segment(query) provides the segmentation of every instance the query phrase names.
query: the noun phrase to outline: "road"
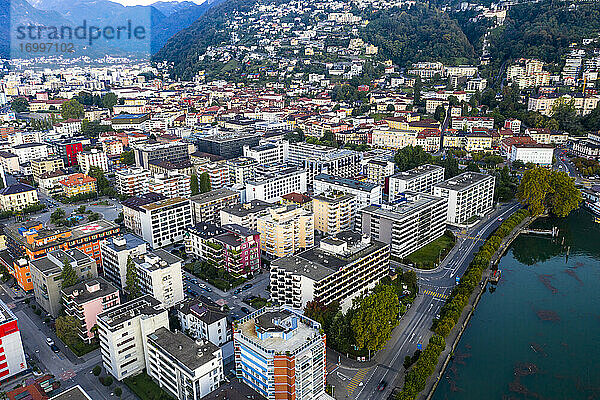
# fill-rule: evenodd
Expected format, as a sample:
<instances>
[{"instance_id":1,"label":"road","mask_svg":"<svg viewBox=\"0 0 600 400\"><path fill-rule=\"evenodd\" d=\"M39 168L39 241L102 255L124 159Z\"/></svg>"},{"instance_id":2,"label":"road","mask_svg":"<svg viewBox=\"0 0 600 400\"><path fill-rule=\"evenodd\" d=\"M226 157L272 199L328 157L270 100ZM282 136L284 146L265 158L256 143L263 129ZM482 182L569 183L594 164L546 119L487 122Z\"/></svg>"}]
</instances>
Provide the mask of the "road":
<instances>
[{"instance_id":1,"label":"road","mask_svg":"<svg viewBox=\"0 0 600 400\"><path fill-rule=\"evenodd\" d=\"M341 365L328 369L332 381L338 382L336 398L351 398L363 400L386 399L390 395L398 380L404 372L403 364L405 356L413 354L420 343L424 349L429 339L432 321L439 312L456 283L456 277L462 276L475 253L488 235L501 224L502 220L519 208L519 204L513 202L501 205L491 214L472 228L459 235L457 245L436 270L418 271L419 295L393 332L387 346L376 355L377 364L369 368L357 369ZM328 366L337 364L336 356L328 354ZM377 390L381 381L386 383L384 390Z\"/></svg>"}]
</instances>

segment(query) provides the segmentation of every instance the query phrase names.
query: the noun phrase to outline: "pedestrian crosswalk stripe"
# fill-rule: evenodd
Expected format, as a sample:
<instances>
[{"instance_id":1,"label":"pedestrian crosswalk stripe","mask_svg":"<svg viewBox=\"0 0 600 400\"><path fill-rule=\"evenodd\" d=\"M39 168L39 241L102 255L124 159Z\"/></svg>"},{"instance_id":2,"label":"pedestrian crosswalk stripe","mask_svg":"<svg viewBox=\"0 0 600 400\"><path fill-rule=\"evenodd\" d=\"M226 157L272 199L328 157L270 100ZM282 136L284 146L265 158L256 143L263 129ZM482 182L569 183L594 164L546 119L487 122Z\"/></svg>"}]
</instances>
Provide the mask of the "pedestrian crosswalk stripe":
<instances>
[{"instance_id":1,"label":"pedestrian crosswalk stripe","mask_svg":"<svg viewBox=\"0 0 600 400\"><path fill-rule=\"evenodd\" d=\"M347 387L348 395L351 395L362 380L369 370L367 368L356 373L349 383Z\"/></svg>"},{"instance_id":2,"label":"pedestrian crosswalk stripe","mask_svg":"<svg viewBox=\"0 0 600 400\"><path fill-rule=\"evenodd\" d=\"M436 298L443 299L448 299L449 296L446 294L440 293L433 291L429 290L425 290L424 293L425 294Z\"/></svg>"}]
</instances>

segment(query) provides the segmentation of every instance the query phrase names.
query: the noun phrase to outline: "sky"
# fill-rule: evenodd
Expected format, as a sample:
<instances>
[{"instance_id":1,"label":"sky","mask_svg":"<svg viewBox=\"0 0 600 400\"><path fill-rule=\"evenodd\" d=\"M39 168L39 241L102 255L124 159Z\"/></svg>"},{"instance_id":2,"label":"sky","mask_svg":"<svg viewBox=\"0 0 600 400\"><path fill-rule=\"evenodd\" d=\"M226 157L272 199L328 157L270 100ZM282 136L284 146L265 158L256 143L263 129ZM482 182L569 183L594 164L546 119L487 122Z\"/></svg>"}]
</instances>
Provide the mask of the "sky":
<instances>
[{"instance_id":1,"label":"sky","mask_svg":"<svg viewBox=\"0 0 600 400\"><path fill-rule=\"evenodd\" d=\"M138 5L149 5L161 0L112 0L110 0L127 6ZM206 0L186 0L197 4L201 4ZM174 1L179 2L184 1L182 0L163 0L161 1L170 2Z\"/></svg>"}]
</instances>

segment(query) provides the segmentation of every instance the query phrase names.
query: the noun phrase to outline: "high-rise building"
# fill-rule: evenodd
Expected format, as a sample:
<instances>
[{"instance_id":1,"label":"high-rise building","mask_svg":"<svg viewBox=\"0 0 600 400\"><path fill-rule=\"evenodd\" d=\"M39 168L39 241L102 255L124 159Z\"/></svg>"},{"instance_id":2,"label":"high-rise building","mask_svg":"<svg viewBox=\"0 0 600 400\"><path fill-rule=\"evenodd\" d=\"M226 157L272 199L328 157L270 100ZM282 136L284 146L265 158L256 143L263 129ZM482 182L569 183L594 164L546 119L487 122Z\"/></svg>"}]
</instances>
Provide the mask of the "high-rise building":
<instances>
[{"instance_id":1,"label":"high-rise building","mask_svg":"<svg viewBox=\"0 0 600 400\"><path fill-rule=\"evenodd\" d=\"M463 224L474 218L482 216L492 210L495 180L493 176L481 173L470 172L466 172L435 185L434 188L434 195L448 198L448 217L447 221L452 224Z\"/></svg>"},{"instance_id":2,"label":"high-rise building","mask_svg":"<svg viewBox=\"0 0 600 400\"><path fill-rule=\"evenodd\" d=\"M133 145L133 149L135 157L136 166L150 169L149 164L150 161L159 160L168 160L172 162L181 162L189 159L190 149L190 143L182 142L170 142L168 143L141 143Z\"/></svg>"},{"instance_id":3,"label":"high-rise building","mask_svg":"<svg viewBox=\"0 0 600 400\"><path fill-rule=\"evenodd\" d=\"M317 194L332 190L351 194L355 195L357 210L359 210L369 205L376 204L381 204L382 200L382 187L374 183L364 182L347 178L342 178L325 174L321 174L316 176L315 176L313 184L314 188L314 193Z\"/></svg>"},{"instance_id":4,"label":"high-rise building","mask_svg":"<svg viewBox=\"0 0 600 400\"><path fill-rule=\"evenodd\" d=\"M236 204L225 207L220 211L220 217L221 225L232 224L240 225L253 230L257 230L257 219L261 216L266 214L268 209L274 207L274 205L261 200L252 200L242 204Z\"/></svg>"},{"instance_id":5,"label":"high-rise building","mask_svg":"<svg viewBox=\"0 0 600 400\"><path fill-rule=\"evenodd\" d=\"M103 269L104 277L118 288L124 290L126 286L126 282L127 262L130 257L136 257L145 254L148 250L148 244L138 236L128 233L121 236L113 237L101 242L102 265Z\"/></svg>"},{"instance_id":6,"label":"high-rise building","mask_svg":"<svg viewBox=\"0 0 600 400\"><path fill-rule=\"evenodd\" d=\"M220 223L220 212L223 208L240 203L240 196L238 192L227 189L216 189L208 192L192 196L190 199L192 203L192 211L194 223L207 222L218 224Z\"/></svg>"},{"instance_id":7,"label":"high-rise building","mask_svg":"<svg viewBox=\"0 0 600 400\"><path fill-rule=\"evenodd\" d=\"M132 258L140 285L140 289L143 294L148 294L161 303L166 308L170 308L184 299L183 289L182 268L182 259L162 249L157 250L133 257Z\"/></svg>"},{"instance_id":8,"label":"high-rise building","mask_svg":"<svg viewBox=\"0 0 600 400\"><path fill-rule=\"evenodd\" d=\"M306 317L299 312L285 306L279 307L266 307L238 320L234 326L234 340L236 376L268 399L305 400L326 400L332 398L325 393L326 361L325 345L326 339L320 324Z\"/></svg>"},{"instance_id":9,"label":"high-rise building","mask_svg":"<svg viewBox=\"0 0 600 400\"><path fill-rule=\"evenodd\" d=\"M300 207L293 205L285 205L269 209L266 215L257 218L257 230L260 234L260 240L261 250L268 255L274 257L282 257L293 254L300 250L309 248L314 245L314 221L312 212Z\"/></svg>"},{"instance_id":10,"label":"high-rise building","mask_svg":"<svg viewBox=\"0 0 600 400\"><path fill-rule=\"evenodd\" d=\"M271 173L257 176L247 182L246 189L246 200L249 201L257 199L272 203L281 201L282 196L294 192L303 193L307 191L307 174L306 170L294 167L290 167L275 173Z\"/></svg>"},{"instance_id":11,"label":"high-rise building","mask_svg":"<svg viewBox=\"0 0 600 400\"><path fill-rule=\"evenodd\" d=\"M116 189L119 194L129 196L138 196L148 192L148 182L151 176L150 171L140 167L133 167L117 170L115 173L115 177Z\"/></svg>"},{"instance_id":12,"label":"high-rise building","mask_svg":"<svg viewBox=\"0 0 600 400\"><path fill-rule=\"evenodd\" d=\"M0 340L2 345L0 347L0 359L2 360L0 364L0 379L5 380L26 370L27 368L27 363L24 352L17 317L4 302L0 300Z\"/></svg>"},{"instance_id":13,"label":"high-rise building","mask_svg":"<svg viewBox=\"0 0 600 400\"><path fill-rule=\"evenodd\" d=\"M97 149L93 149L88 152L80 152L76 155L78 163L81 169L84 174L88 174L92 167L96 167L100 169L105 172L109 171L108 170L108 158L106 153L102 151L98 151Z\"/></svg>"},{"instance_id":14,"label":"high-rise building","mask_svg":"<svg viewBox=\"0 0 600 400\"><path fill-rule=\"evenodd\" d=\"M434 185L443 181L445 168L439 166L430 164L425 164L410 170L396 173L389 178L389 201L393 202L398 196L407 191L420 192L432 194Z\"/></svg>"},{"instance_id":15,"label":"high-rise building","mask_svg":"<svg viewBox=\"0 0 600 400\"><path fill-rule=\"evenodd\" d=\"M321 194L314 196L312 202L312 210L314 214L314 229L322 234L334 235L339 232L353 229L356 217L356 204L354 195L341 192L332 191L328 191Z\"/></svg>"}]
</instances>

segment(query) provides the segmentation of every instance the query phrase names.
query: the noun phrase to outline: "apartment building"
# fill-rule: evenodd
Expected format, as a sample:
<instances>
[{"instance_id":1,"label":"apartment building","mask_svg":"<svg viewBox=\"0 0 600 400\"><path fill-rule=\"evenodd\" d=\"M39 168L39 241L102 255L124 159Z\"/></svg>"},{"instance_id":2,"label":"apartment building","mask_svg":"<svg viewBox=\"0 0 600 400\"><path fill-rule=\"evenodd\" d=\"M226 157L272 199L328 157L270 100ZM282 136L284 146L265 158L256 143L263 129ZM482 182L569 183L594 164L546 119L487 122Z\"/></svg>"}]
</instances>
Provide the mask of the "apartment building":
<instances>
[{"instance_id":1,"label":"apartment building","mask_svg":"<svg viewBox=\"0 0 600 400\"><path fill-rule=\"evenodd\" d=\"M102 361L104 367L108 373L118 380L139 374L146 368L146 356L147 336L160 328L168 329L169 325L168 311L158 301L148 294L131 301L124 303L105 311L97 316L97 321Z\"/></svg>"},{"instance_id":2,"label":"apartment building","mask_svg":"<svg viewBox=\"0 0 600 400\"><path fill-rule=\"evenodd\" d=\"M111 308L120 304L119 292L117 288L101 277L90 279L60 290L65 313L70 316L75 318L79 323L78 335L85 343L90 343L95 336L93 329L97 323L97 315Z\"/></svg>"},{"instance_id":3,"label":"apartment building","mask_svg":"<svg viewBox=\"0 0 600 400\"><path fill-rule=\"evenodd\" d=\"M217 162L210 162L202 164L198 168L198 174L206 173L208 174L211 186L210 186L212 190L221 189L231 185L229 179L230 179L229 168L227 164L223 161Z\"/></svg>"},{"instance_id":4,"label":"apartment building","mask_svg":"<svg viewBox=\"0 0 600 400\"><path fill-rule=\"evenodd\" d=\"M81 169L84 174L88 174L91 168L94 167L98 168L105 172L108 172L108 159L107 154L103 151L99 151L96 149L92 149L88 152L81 152L77 153L77 162Z\"/></svg>"},{"instance_id":5,"label":"apartment building","mask_svg":"<svg viewBox=\"0 0 600 400\"><path fill-rule=\"evenodd\" d=\"M354 229L354 225L356 217L356 209L355 196L344 192L328 191L313 197L312 204L312 210L314 214L314 227L316 231L324 235L334 235L342 231Z\"/></svg>"},{"instance_id":6,"label":"apartment building","mask_svg":"<svg viewBox=\"0 0 600 400\"><path fill-rule=\"evenodd\" d=\"M342 192L354 195L357 208L357 210L372 204L381 204L382 198L382 186L372 183L366 182L324 174L315 176L313 185L314 187L314 193L321 193L332 190L335 191Z\"/></svg>"},{"instance_id":7,"label":"apartment building","mask_svg":"<svg viewBox=\"0 0 600 400\"><path fill-rule=\"evenodd\" d=\"M16 145L10 148L10 151L18 156L20 164L24 164L31 161L40 159L44 159L48 158L49 152L47 144L41 143L26 143L24 144Z\"/></svg>"},{"instance_id":8,"label":"apartment building","mask_svg":"<svg viewBox=\"0 0 600 400\"><path fill-rule=\"evenodd\" d=\"M177 399L199 400L218 388L220 382L224 380L223 361L221 349L209 341L194 340L180 332L173 333L166 328L159 328L147 336L145 350L146 370L148 375L162 388Z\"/></svg>"},{"instance_id":9,"label":"apartment building","mask_svg":"<svg viewBox=\"0 0 600 400\"><path fill-rule=\"evenodd\" d=\"M142 167L145 169L150 169L149 162L157 160L168 160L172 162L181 162L189 159L190 149L190 144L183 142L170 142L166 143L137 143L132 146L134 152L136 165L138 167Z\"/></svg>"},{"instance_id":10,"label":"apartment building","mask_svg":"<svg viewBox=\"0 0 600 400\"><path fill-rule=\"evenodd\" d=\"M83 150L83 145L81 140L70 139L66 140L52 141L52 145L54 148L54 153L63 159L67 167L77 165L77 154Z\"/></svg>"},{"instance_id":11,"label":"apartment building","mask_svg":"<svg viewBox=\"0 0 600 400\"><path fill-rule=\"evenodd\" d=\"M0 358L2 361L0 364L0 380L5 381L14 376L23 372L28 368L23 346L17 317L5 303L0 300L0 339L2 346L0 346Z\"/></svg>"},{"instance_id":12,"label":"apartment building","mask_svg":"<svg viewBox=\"0 0 600 400\"><path fill-rule=\"evenodd\" d=\"M192 254L218 268L223 268L234 276L243 276L247 277L258 272L261 266L260 255L260 232L235 224L226 224L221 227L207 222L202 222L188 228L185 240L187 253Z\"/></svg>"},{"instance_id":13,"label":"apartment building","mask_svg":"<svg viewBox=\"0 0 600 400\"><path fill-rule=\"evenodd\" d=\"M23 210L23 209L38 203L38 196L37 191L34 187L21 183L15 183L0 189L0 210L5 212L8 211L18 212Z\"/></svg>"},{"instance_id":14,"label":"apartment building","mask_svg":"<svg viewBox=\"0 0 600 400\"><path fill-rule=\"evenodd\" d=\"M136 256L132 256L132 260L136 269L141 291L144 294L148 294L161 303L165 308L169 308L180 302L184 299L182 272L182 259L162 249L157 249Z\"/></svg>"},{"instance_id":15,"label":"apartment building","mask_svg":"<svg viewBox=\"0 0 600 400\"><path fill-rule=\"evenodd\" d=\"M312 199L309 195L300 193L294 193L294 192L282 196L281 204L290 204L299 206L308 210L312 210Z\"/></svg>"},{"instance_id":16,"label":"apartment building","mask_svg":"<svg viewBox=\"0 0 600 400\"><path fill-rule=\"evenodd\" d=\"M394 174L395 166L394 162L386 160L376 159L370 159L364 163L363 170L366 176L368 182L371 182L382 186L385 185L386 178L387 178Z\"/></svg>"},{"instance_id":17,"label":"apartment building","mask_svg":"<svg viewBox=\"0 0 600 400\"><path fill-rule=\"evenodd\" d=\"M87 175L80 173L76 173L67 176L67 177L59 182L63 194L67 197L73 197L79 195L88 194L97 192L97 186L96 179Z\"/></svg>"},{"instance_id":18,"label":"apartment building","mask_svg":"<svg viewBox=\"0 0 600 400\"><path fill-rule=\"evenodd\" d=\"M258 163L255 159L247 157L240 157L228 160L224 163L227 165L229 173L229 185L245 185L246 182L255 178L256 168Z\"/></svg>"},{"instance_id":19,"label":"apartment building","mask_svg":"<svg viewBox=\"0 0 600 400\"><path fill-rule=\"evenodd\" d=\"M188 159L178 162L174 162L167 160L155 160L149 162L150 170L153 174L167 174L175 173L182 174L190 176L195 173L193 163Z\"/></svg>"},{"instance_id":20,"label":"apartment building","mask_svg":"<svg viewBox=\"0 0 600 400\"><path fill-rule=\"evenodd\" d=\"M511 147L509 159L511 163L519 160L526 164L531 163L543 166L549 166L553 164L554 150L554 146L546 144L528 143L530 144L513 144Z\"/></svg>"},{"instance_id":21,"label":"apartment building","mask_svg":"<svg viewBox=\"0 0 600 400\"><path fill-rule=\"evenodd\" d=\"M285 306L266 307L238 320L234 327L234 338L236 377L268 399L274 398L304 400L327 400L332 398L325 393L326 361L325 337L320 324L304 316L299 312Z\"/></svg>"},{"instance_id":22,"label":"apartment building","mask_svg":"<svg viewBox=\"0 0 600 400\"><path fill-rule=\"evenodd\" d=\"M124 235L112 237L102 241L100 244L100 248L102 256L102 264L103 274L105 278L119 289L124 290L126 286L126 282L127 262L130 257L134 258L148 252L148 244L139 237L130 233L125 233Z\"/></svg>"},{"instance_id":23,"label":"apartment building","mask_svg":"<svg viewBox=\"0 0 600 400\"><path fill-rule=\"evenodd\" d=\"M444 175L445 169L439 166L430 164L425 164L410 170L399 172L391 176L389 180L389 203L394 202L398 195L407 191L428 193L432 194L434 185L444 180Z\"/></svg>"},{"instance_id":24,"label":"apartment building","mask_svg":"<svg viewBox=\"0 0 600 400\"><path fill-rule=\"evenodd\" d=\"M261 250L266 254L272 257L278 258L293 254L302 249L306 249L314 246L314 218L312 212L297 206L291 205L285 205L269 209L267 214L257 218L257 230L260 234L260 240Z\"/></svg>"},{"instance_id":25,"label":"apartment building","mask_svg":"<svg viewBox=\"0 0 600 400\"><path fill-rule=\"evenodd\" d=\"M473 218L481 216L492 210L493 204L493 197L495 181L494 177L486 174L471 172L466 172L457 176L435 185L433 194L436 196L446 197L448 200L448 223L460 225L468 222Z\"/></svg>"},{"instance_id":26,"label":"apartment building","mask_svg":"<svg viewBox=\"0 0 600 400\"><path fill-rule=\"evenodd\" d=\"M254 147L258 145L260 140L261 135L253 132L244 132L223 130L211 135L201 137L196 140L196 144L199 151L220 156L226 159L231 159L237 157L242 156L244 146Z\"/></svg>"},{"instance_id":27,"label":"apartment building","mask_svg":"<svg viewBox=\"0 0 600 400\"><path fill-rule=\"evenodd\" d=\"M189 198L191 195L191 179L189 175L181 174L172 172L168 174L156 174L148 180L148 192L158 193L163 195L167 198L172 198L176 197Z\"/></svg>"},{"instance_id":28,"label":"apartment building","mask_svg":"<svg viewBox=\"0 0 600 400\"><path fill-rule=\"evenodd\" d=\"M231 326L227 321L227 313L223 307L206 299L197 298L188 300L179 304L176 308L178 318L180 322L181 330L194 339L208 340L215 345L221 347L227 343L231 343L232 337ZM233 345L229 356L233 355ZM223 358L227 360L227 356L223 353Z\"/></svg>"},{"instance_id":29,"label":"apartment building","mask_svg":"<svg viewBox=\"0 0 600 400\"><path fill-rule=\"evenodd\" d=\"M372 206L366 207L361 211L362 233L391 246L391 253L394 258L401 259L409 255L443 235L445 231L448 209L448 200L444 197L437 197L430 194L405 191L402 196L397 199L395 203L390 205Z\"/></svg>"},{"instance_id":30,"label":"apartment building","mask_svg":"<svg viewBox=\"0 0 600 400\"><path fill-rule=\"evenodd\" d=\"M208 222L216 224L220 223L220 211L224 208L240 203L240 196L239 192L223 188L209 191L201 194L195 195L190 198L192 207L192 216L195 224L202 222Z\"/></svg>"},{"instance_id":31,"label":"apartment building","mask_svg":"<svg viewBox=\"0 0 600 400\"><path fill-rule=\"evenodd\" d=\"M192 225L191 200L177 197L166 199L162 195L149 193L145 195L131 198L122 203L123 204L124 222L126 227L132 230L135 234L140 236L154 248L158 248L184 240L185 231L187 227Z\"/></svg>"},{"instance_id":32,"label":"apartment building","mask_svg":"<svg viewBox=\"0 0 600 400\"><path fill-rule=\"evenodd\" d=\"M271 299L274 303L288 305L297 309L303 309L308 302L317 298L326 305L338 301L344 311L351 307L353 299L368 293L389 272L390 249L389 245L358 233L348 231L344 231L320 241L319 246L295 255L274 260L271 264L270 276L271 288Z\"/></svg>"},{"instance_id":33,"label":"apartment building","mask_svg":"<svg viewBox=\"0 0 600 400\"><path fill-rule=\"evenodd\" d=\"M479 128L494 129L494 118L490 117L453 117L451 125L453 129L457 130L461 130L469 132L474 128Z\"/></svg>"},{"instance_id":34,"label":"apartment building","mask_svg":"<svg viewBox=\"0 0 600 400\"><path fill-rule=\"evenodd\" d=\"M38 305L55 318L58 316L61 309L61 291L63 281L61 277L62 270L66 262L70 264L79 279L84 280L88 280L98 277L97 265L93 259L78 249L56 250L51 251L44 257L29 261L29 268L34 296Z\"/></svg>"},{"instance_id":35,"label":"apartment building","mask_svg":"<svg viewBox=\"0 0 600 400\"><path fill-rule=\"evenodd\" d=\"M266 214L270 208L274 207L276 205L260 200L251 200L242 204L236 204L225 207L220 211L220 217L221 225L231 224L235 224L243 226L252 230L257 230L257 221L259 217Z\"/></svg>"},{"instance_id":36,"label":"apartment building","mask_svg":"<svg viewBox=\"0 0 600 400\"><path fill-rule=\"evenodd\" d=\"M44 173L51 172L61 169L65 169L65 165L63 159L58 157L49 157L44 159L32 160L31 163L31 167L33 176L33 180L35 183L39 183L40 178Z\"/></svg>"},{"instance_id":37,"label":"apartment building","mask_svg":"<svg viewBox=\"0 0 600 400\"><path fill-rule=\"evenodd\" d=\"M120 169L115 172L115 187L119 194L129 196L138 196L148 192L148 183L151 176L151 172L141 167L132 167L130 168Z\"/></svg>"},{"instance_id":38,"label":"apartment building","mask_svg":"<svg viewBox=\"0 0 600 400\"><path fill-rule=\"evenodd\" d=\"M15 173L19 173L21 168L20 167L19 157L17 155L7 151L2 150L0 153L0 165L4 172L13 174Z\"/></svg>"},{"instance_id":39,"label":"apartment building","mask_svg":"<svg viewBox=\"0 0 600 400\"><path fill-rule=\"evenodd\" d=\"M246 190L246 201L261 200L271 203L275 203L281 201L281 197L286 194L294 192L298 192L303 193L307 191L307 171L296 167L291 167L281 171L258 176L255 179L247 181Z\"/></svg>"},{"instance_id":40,"label":"apartment building","mask_svg":"<svg viewBox=\"0 0 600 400\"><path fill-rule=\"evenodd\" d=\"M337 149L325 146L306 143L307 142L289 143L289 155L288 162L301 168L305 169L308 173L307 178L310 185L314 176L322 173L344 177L353 177L357 175L360 170L359 166L362 159L362 154L354 151L342 149Z\"/></svg>"},{"instance_id":41,"label":"apartment building","mask_svg":"<svg viewBox=\"0 0 600 400\"><path fill-rule=\"evenodd\" d=\"M262 143L257 146L251 147L247 145L243 147L243 156L255 159L259 164L282 163L286 162L289 157L289 141L281 140L277 141Z\"/></svg>"}]
</instances>

